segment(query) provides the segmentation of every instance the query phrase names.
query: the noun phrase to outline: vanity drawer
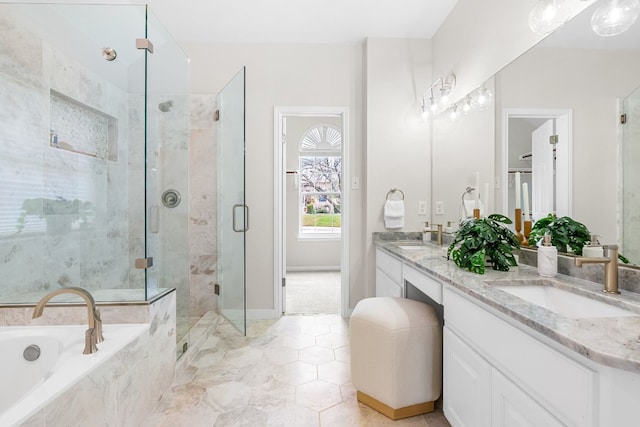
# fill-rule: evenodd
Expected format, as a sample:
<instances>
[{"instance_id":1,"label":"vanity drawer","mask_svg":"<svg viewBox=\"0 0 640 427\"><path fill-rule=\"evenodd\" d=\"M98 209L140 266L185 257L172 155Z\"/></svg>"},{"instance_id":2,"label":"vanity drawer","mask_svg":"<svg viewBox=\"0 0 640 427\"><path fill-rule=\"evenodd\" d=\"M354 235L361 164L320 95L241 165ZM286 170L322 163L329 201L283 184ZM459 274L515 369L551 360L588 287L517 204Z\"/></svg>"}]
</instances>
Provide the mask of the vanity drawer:
<instances>
[{"instance_id":1,"label":"vanity drawer","mask_svg":"<svg viewBox=\"0 0 640 427\"><path fill-rule=\"evenodd\" d=\"M565 424L576 426L594 426L596 407L595 392L596 374L584 366L555 350L533 336L524 332L449 289L445 289L443 297L444 301L445 324L461 336L481 355Z\"/></svg>"},{"instance_id":2,"label":"vanity drawer","mask_svg":"<svg viewBox=\"0 0 640 427\"><path fill-rule=\"evenodd\" d=\"M417 270L416 269L405 264L403 267L403 277L405 281L410 283L426 295L438 303L442 305L442 285L440 282L424 273Z\"/></svg>"},{"instance_id":3,"label":"vanity drawer","mask_svg":"<svg viewBox=\"0 0 640 427\"><path fill-rule=\"evenodd\" d=\"M403 297L404 291L403 287L399 283L394 281L382 271L378 267L376 270L376 297Z\"/></svg>"},{"instance_id":4,"label":"vanity drawer","mask_svg":"<svg viewBox=\"0 0 640 427\"><path fill-rule=\"evenodd\" d=\"M402 262L398 259L388 254L380 249L376 249L376 267L386 274L390 279L399 284L402 283Z\"/></svg>"}]
</instances>

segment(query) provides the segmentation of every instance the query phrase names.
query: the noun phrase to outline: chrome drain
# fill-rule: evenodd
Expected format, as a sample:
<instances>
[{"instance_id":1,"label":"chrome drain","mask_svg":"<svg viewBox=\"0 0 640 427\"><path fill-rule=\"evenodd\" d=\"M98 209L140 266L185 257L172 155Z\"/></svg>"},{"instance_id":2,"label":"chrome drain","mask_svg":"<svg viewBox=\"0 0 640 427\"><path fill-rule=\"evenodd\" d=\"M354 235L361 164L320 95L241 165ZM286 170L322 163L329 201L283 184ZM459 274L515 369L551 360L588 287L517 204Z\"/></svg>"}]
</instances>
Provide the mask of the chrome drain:
<instances>
[{"instance_id":1,"label":"chrome drain","mask_svg":"<svg viewBox=\"0 0 640 427\"><path fill-rule=\"evenodd\" d=\"M31 362L36 360L40 357L41 353L41 351L40 347L34 344L30 345L24 349L23 354L24 359Z\"/></svg>"}]
</instances>

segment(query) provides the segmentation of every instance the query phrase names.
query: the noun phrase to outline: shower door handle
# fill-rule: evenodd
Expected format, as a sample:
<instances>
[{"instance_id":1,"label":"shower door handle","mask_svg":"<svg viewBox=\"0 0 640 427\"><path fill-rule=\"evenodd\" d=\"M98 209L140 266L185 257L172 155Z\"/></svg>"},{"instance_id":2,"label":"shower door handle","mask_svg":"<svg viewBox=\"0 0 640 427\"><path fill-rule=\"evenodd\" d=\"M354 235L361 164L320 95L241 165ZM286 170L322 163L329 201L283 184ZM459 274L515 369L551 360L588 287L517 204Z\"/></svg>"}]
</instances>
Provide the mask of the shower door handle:
<instances>
[{"instance_id":1,"label":"shower door handle","mask_svg":"<svg viewBox=\"0 0 640 427\"><path fill-rule=\"evenodd\" d=\"M245 232L249 230L249 207L244 204L234 204L232 210L232 227L235 232ZM236 214L237 208L242 208L244 215L244 222L242 230L237 228Z\"/></svg>"}]
</instances>

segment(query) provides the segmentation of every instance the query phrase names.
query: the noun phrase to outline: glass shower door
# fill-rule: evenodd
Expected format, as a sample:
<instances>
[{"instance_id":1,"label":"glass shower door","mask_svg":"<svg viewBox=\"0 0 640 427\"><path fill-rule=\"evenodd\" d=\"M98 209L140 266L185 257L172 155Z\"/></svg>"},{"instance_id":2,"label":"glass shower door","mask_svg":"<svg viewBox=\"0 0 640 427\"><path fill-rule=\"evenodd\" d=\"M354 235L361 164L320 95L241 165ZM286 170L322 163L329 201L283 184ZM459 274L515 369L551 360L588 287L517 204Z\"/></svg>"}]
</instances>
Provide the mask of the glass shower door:
<instances>
[{"instance_id":1,"label":"glass shower door","mask_svg":"<svg viewBox=\"0 0 640 427\"><path fill-rule=\"evenodd\" d=\"M239 330L244 334L246 333L246 282L245 239L249 224L249 213L245 198L245 71L244 66L232 79L217 96L218 116L218 158L217 163L218 177L217 242L218 262L218 283L220 287L219 305L221 313Z\"/></svg>"}]
</instances>

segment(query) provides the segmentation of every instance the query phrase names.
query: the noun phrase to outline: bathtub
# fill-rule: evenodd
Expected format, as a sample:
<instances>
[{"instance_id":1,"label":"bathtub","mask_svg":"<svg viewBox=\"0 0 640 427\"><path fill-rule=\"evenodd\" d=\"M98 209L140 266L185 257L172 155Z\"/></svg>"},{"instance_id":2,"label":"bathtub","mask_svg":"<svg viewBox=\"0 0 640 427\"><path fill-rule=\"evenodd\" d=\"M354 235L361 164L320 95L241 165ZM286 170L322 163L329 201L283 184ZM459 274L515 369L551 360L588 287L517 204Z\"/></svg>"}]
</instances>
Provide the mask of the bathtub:
<instances>
[{"instance_id":1,"label":"bathtub","mask_svg":"<svg viewBox=\"0 0 640 427\"><path fill-rule=\"evenodd\" d=\"M103 325L105 342L98 344L98 352L88 355L83 354L86 325L0 327L0 427L17 426L102 364L126 345L150 329L148 324L127 324L125 325ZM35 344L39 348L40 354L34 361L25 360L25 355L32 360L37 353L37 349L31 348L29 354L24 349Z\"/></svg>"}]
</instances>

